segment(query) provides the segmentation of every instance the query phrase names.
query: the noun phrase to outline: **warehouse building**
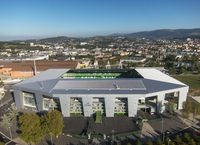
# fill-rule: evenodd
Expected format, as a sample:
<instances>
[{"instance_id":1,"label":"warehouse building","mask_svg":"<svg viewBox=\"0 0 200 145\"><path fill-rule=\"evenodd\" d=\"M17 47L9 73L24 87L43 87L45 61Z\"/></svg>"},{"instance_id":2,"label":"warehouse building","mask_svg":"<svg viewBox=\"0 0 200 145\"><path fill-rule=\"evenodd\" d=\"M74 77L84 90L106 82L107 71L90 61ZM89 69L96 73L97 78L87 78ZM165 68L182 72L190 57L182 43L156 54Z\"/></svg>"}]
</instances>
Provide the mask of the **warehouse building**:
<instances>
[{"instance_id":1,"label":"warehouse building","mask_svg":"<svg viewBox=\"0 0 200 145\"><path fill-rule=\"evenodd\" d=\"M64 117L69 117L75 115L82 115L88 117L98 111L99 111L107 117L113 117L120 114L128 115L130 117L136 117L139 110L140 111L144 111L151 114L163 112L167 103L172 102L176 109L182 109L183 104L186 100L189 87L181 82L169 76L154 68L138 68L126 70L122 69L114 70L80 70L58 69L50 69L24 81L19 83L14 86L14 97L17 109L29 109L35 111L46 111L56 109L61 111Z\"/></svg>"},{"instance_id":2,"label":"warehouse building","mask_svg":"<svg viewBox=\"0 0 200 145\"><path fill-rule=\"evenodd\" d=\"M52 61L42 60L39 60L35 61L35 64L34 61L0 61L0 74L8 76L12 78L13 79L23 79L32 77L36 74L40 74L39 73L49 69L55 68L58 69L62 69L66 68L71 69L75 69L79 67L79 62L77 61Z\"/></svg>"}]
</instances>

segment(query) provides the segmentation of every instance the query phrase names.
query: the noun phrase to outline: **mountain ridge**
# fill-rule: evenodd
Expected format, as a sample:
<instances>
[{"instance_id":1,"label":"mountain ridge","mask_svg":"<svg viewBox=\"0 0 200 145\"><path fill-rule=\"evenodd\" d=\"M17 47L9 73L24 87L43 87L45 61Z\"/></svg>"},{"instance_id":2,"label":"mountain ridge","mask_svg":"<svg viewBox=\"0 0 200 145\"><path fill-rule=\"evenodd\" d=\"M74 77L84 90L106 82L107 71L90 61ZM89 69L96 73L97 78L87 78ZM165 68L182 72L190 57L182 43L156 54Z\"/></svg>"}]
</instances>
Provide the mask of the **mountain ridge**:
<instances>
[{"instance_id":1,"label":"mountain ridge","mask_svg":"<svg viewBox=\"0 0 200 145\"><path fill-rule=\"evenodd\" d=\"M190 38L199 38L200 40L200 28L193 28L191 29L159 29L148 31L142 31L131 33L115 33L108 35L99 35L87 37L73 37L63 36L49 37L38 39L33 39L23 40L26 41L34 41L51 42L56 42L65 41L69 39L73 39L86 40L92 38L102 38L119 37L136 38L140 38L157 39L185 39L189 37ZM17 40L12 40L15 41L19 41Z\"/></svg>"},{"instance_id":2,"label":"mountain ridge","mask_svg":"<svg viewBox=\"0 0 200 145\"><path fill-rule=\"evenodd\" d=\"M159 39L166 39L181 38L179 39L183 38L192 37L196 37L200 38L200 28L195 28L191 29L160 29L149 31L142 31L133 33L125 34L124 36L128 37L137 38L146 37L144 38Z\"/></svg>"}]
</instances>

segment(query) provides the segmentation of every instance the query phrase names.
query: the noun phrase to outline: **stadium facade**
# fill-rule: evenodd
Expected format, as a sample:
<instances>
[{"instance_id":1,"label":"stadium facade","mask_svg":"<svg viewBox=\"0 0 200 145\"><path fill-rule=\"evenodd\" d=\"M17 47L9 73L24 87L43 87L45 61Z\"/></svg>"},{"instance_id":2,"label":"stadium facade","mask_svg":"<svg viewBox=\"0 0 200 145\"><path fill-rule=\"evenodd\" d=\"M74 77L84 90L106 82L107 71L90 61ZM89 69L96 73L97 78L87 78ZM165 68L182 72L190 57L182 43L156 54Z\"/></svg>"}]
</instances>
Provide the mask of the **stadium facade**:
<instances>
[{"instance_id":1,"label":"stadium facade","mask_svg":"<svg viewBox=\"0 0 200 145\"><path fill-rule=\"evenodd\" d=\"M151 114L163 112L165 109L167 103L172 102L176 109L182 109L183 104L186 100L189 87L181 82L169 76L154 68L135 68L137 69L125 70L80 70L58 69L50 69L35 76L19 83L14 86L14 96L16 107L19 109L29 109L40 112L55 109L57 109L61 111L64 117L69 117L75 115L83 115L88 117L98 111L99 111L107 117L113 117L119 114L126 114L130 117L136 117L139 110L147 112Z\"/></svg>"}]
</instances>

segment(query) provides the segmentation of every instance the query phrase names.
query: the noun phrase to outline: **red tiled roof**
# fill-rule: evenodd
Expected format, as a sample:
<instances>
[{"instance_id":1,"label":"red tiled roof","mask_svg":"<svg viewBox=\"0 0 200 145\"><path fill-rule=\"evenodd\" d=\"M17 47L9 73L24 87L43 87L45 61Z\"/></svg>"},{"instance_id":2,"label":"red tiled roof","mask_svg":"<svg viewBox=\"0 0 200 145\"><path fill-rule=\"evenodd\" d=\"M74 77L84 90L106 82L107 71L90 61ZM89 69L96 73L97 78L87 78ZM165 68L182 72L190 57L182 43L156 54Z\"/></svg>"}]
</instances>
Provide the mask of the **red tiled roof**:
<instances>
[{"instance_id":1,"label":"red tiled roof","mask_svg":"<svg viewBox=\"0 0 200 145\"><path fill-rule=\"evenodd\" d=\"M66 68L75 69L77 66L78 62L76 61L48 61L38 60L37 62L36 60L36 65L37 71L44 71L48 69L57 68ZM34 69L34 62L32 61L14 61L10 62L0 61L0 66L3 66L3 68L12 68L12 71L33 71Z\"/></svg>"}]
</instances>

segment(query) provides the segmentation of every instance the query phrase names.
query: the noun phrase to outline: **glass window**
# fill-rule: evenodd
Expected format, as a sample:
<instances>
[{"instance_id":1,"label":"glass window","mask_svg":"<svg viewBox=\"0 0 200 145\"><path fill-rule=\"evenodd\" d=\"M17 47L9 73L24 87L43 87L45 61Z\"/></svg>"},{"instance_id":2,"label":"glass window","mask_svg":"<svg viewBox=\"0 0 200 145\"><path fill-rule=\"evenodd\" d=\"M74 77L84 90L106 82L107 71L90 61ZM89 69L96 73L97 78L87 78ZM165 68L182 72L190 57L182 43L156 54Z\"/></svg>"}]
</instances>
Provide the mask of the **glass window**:
<instances>
[{"instance_id":1,"label":"glass window","mask_svg":"<svg viewBox=\"0 0 200 145\"><path fill-rule=\"evenodd\" d=\"M43 109L45 110L49 110L50 100L51 99L44 98L43 101Z\"/></svg>"},{"instance_id":2,"label":"glass window","mask_svg":"<svg viewBox=\"0 0 200 145\"><path fill-rule=\"evenodd\" d=\"M34 94L32 93L23 92L24 102L24 104L25 106L36 107L35 98L34 99Z\"/></svg>"}]
</instances>

